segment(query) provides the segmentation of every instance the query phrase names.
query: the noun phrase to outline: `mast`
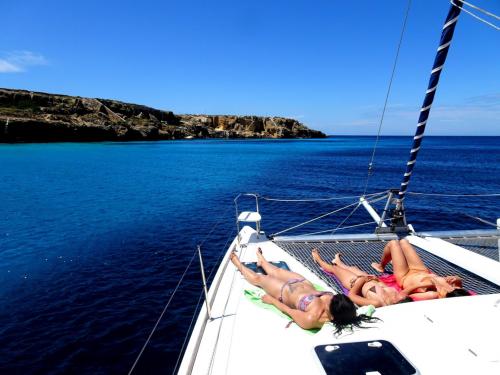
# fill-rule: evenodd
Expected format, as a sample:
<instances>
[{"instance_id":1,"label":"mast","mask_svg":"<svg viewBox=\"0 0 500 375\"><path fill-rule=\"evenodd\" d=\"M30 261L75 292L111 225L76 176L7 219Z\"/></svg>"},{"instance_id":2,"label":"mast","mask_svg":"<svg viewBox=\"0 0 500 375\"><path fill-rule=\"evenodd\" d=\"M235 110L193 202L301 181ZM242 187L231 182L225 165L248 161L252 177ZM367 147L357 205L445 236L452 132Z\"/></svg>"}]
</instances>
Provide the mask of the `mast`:
<instances>
[{"instance_id":1,"label":"mast","mask_svg":"<svg viewBox=\"0 0 500 375\"><path fill-rule=\"evenodd\" d=\"M439 45L431 72L428 86L420 112L418 122L405 172L399 189L391 189L381 220L384 221L385 217L390 215L391 222L389 227L378 226L376 233L393 232L391 233L406 232L410 230L407 225L404 209L403 202L421 145L427 123L436 92L442 70L445 63L454 32L457 21L463 6L463 1L459 0L452 0L450 8L444 24ZM389 209L390 205L395 208Z\"/></svg>"},{"instance_id":2,"label":"mast","mask_svg":"<svg viewBox=\"0 0 500 375\"><path fill-rule=\"evenodd\" d=\"M415 165L417 156L420 149L427 122L433 102L443 67L445 63L454 32L457 21L462 8L463 3L459 0L451 1L450 8L444 24L440 42L432 69L428 86L422 106L411 150L410 155L400 188L398 194L399 202L404 199L412 172Z\"/></svg>"},{"instance_id":3,"label":"mast","mask_svg":"<svg viewBox=\"0 0 500 375\"><path fill-rule=\"evenodd\" d=\"M444 66L457 22L462 8L463 2L459 0L452 0L449 11L444 24L439 45L431 72L428 86L420 112L418 122L405 172L398 192L395 201L396 206L393 211L391 227L396 228L406 227L406 221L404 211L403 202L416 161L418 153L420 149L426 126L434 99L442 70Z\"/></svg>"}]
</instances>

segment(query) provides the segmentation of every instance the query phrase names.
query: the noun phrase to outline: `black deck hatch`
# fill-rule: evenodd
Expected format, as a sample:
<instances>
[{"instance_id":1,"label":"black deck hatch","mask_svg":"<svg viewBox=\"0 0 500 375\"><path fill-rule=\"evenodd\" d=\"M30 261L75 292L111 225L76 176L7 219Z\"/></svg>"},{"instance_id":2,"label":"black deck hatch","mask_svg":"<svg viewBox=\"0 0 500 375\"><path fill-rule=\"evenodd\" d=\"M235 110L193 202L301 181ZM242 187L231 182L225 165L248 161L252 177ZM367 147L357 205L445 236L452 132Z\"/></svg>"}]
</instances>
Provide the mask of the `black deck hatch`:
<instances>
[{"instance_id":1,"label":"black deck hatch","mask_svg":"<svg viewBox=\"0 0 500 375\"><path fill-rule=\"evenodd\" d=\"M324 369L327 374L358 375L407 375L419 374L418 370L413 366L393 344L388 341L382 340L376 340L372 341L356 342L316 346L314 349Z\"/></svg>"}]
</instances>

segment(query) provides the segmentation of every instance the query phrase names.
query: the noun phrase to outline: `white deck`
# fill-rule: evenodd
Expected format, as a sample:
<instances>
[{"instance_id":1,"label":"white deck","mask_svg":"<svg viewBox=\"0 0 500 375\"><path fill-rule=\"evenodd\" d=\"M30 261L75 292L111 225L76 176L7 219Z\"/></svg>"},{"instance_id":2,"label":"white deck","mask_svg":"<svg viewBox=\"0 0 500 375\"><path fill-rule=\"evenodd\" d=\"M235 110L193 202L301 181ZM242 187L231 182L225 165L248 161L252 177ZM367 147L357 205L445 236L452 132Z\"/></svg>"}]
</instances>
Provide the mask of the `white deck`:
<instances>
[{"instance_id":1,"label":"white deck","mask_svg":"<svg viewBox=\"0 0 500 375\"><path fill-rule=\"evenodd\" d=\"M320 374L324 372L313 350L316 345L371 340L387 340L393 343L422 374L500 374L500 350L497 343L500 338L500 294L446 299L396 305L377 309L374 316L384 320L371 326L376 328L357 330L352 334L334 338L332 325L325 325L321 331L313 335L304 331L294 324L287 328L288 321L276 314L255 305L244 297L244 289L255 288L248 283L228 260L230 251L237 245L234 241L222 262L209 292L213 319L207 321L205 307L201 310L178 374ZM263 236L257 239L253 229L246 227L241 231L243 243L248 245L238 252L242 261L256 261L255 251L259 245L269 261L286 261L291 270L299 273L314 283L327 287L322 281L293 258Z\"/></svg>"}]
</instances>

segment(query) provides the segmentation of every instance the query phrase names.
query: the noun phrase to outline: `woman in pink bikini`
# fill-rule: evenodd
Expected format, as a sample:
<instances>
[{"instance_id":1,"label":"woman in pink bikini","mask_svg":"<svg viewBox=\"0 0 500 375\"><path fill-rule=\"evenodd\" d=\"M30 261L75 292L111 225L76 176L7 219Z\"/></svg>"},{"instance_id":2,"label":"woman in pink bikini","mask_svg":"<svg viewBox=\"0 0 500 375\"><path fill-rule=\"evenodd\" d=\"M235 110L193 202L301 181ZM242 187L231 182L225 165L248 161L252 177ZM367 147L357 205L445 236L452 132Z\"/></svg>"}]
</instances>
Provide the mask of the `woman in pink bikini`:
<instances>
[{"instance_id":1,"label":"woman in pink bikini","mask_svg":"<svg viewBox=\"0 0 500 375\"><path fill-rule=\"evenodd\" d=\"M366 305L371 305L378 307L390 305L402 302L411 302L406 293L402 292L400 288L395 284L394 280L380 276L371 275L354 266L349 266L342 262L340 258L340 254L336 254L332 263L328 263L321 258L318 249L312 249L312 256L316 263L325 271L334 275L349 292L347 296L355 303L361 306Z\"/></svg>"},{"instance_id":2,"label":"woman in pink bikini","mask_svg":"<svg viewBox=\"0 0 500 375\"><path fill-rule=\"evenodd\" d=\"M385 266L392 261L395 278L399 286L414 300L425 300L448 297L467 296L471 294L462 287L462 280L457 276L453 276L441 277L431 272L425 265L415 250L407 240L402 240L392 240L385 246L380 263L372 262L372 267L380 272L384 272Z\"/></svg>"},{"instance_id":3,"label":"woman in pink bikini","mask_svg":"<svg viewBox=\"0 0 500 375\"><path fill-rule=\"evenodd\" d=\"M303 329L321 328L325 322L332 322L336 328L336 333L340 333L345 328L352 326L359 327L362 322L371 322L378 319L363 315L357 315L354 303L347 297L341 294L334 295L330 292L321 292L315 289L312 283L299 274L276 267L267 261L259 248L257 252L258 265L263 268L267 275L258 274L242 264L236 254L232 253L230 259L248 282L262 288L267 294L262 297L263 302L273 305L293 319Z\"/></svg>"}]
</instances>

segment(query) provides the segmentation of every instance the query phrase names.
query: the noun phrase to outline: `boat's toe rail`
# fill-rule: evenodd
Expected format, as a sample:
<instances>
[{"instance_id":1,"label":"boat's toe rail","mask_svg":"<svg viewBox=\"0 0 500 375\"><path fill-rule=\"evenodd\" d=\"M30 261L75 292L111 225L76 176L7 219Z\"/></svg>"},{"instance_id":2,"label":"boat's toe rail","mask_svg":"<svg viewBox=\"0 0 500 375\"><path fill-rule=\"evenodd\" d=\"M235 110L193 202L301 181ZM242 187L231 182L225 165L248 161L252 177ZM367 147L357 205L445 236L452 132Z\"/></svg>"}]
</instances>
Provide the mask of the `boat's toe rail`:
<instances>
[{"instance_id":1,"label":"boat's toe rail","mask_svg":"<svg viewBox=\"0 0 500 375\"><path fill-rule=\"evenodd\" d=\"M325 273L321 269L313 260L311 256L312 249L318 248L323 259L327 261L331 261L337 253L342 254L342 260L349 265L354 265L366 272L371 274L376 273L371 266L371 262L378 261L387 242L386 240L349 240L345 241L339 240L312 242L314 241L275 241L275 244L305 265L309 269L331 287L340 292L342 288L334 277ZM423 261L431 271L441 276L454 275L459 275L463 280L464 288L476 294L489 294L500 293L500 286L448 261L415 246L417 252ZM393 271L390 264L386 269L389 274Z\"/></svg>"}]
</instances>

